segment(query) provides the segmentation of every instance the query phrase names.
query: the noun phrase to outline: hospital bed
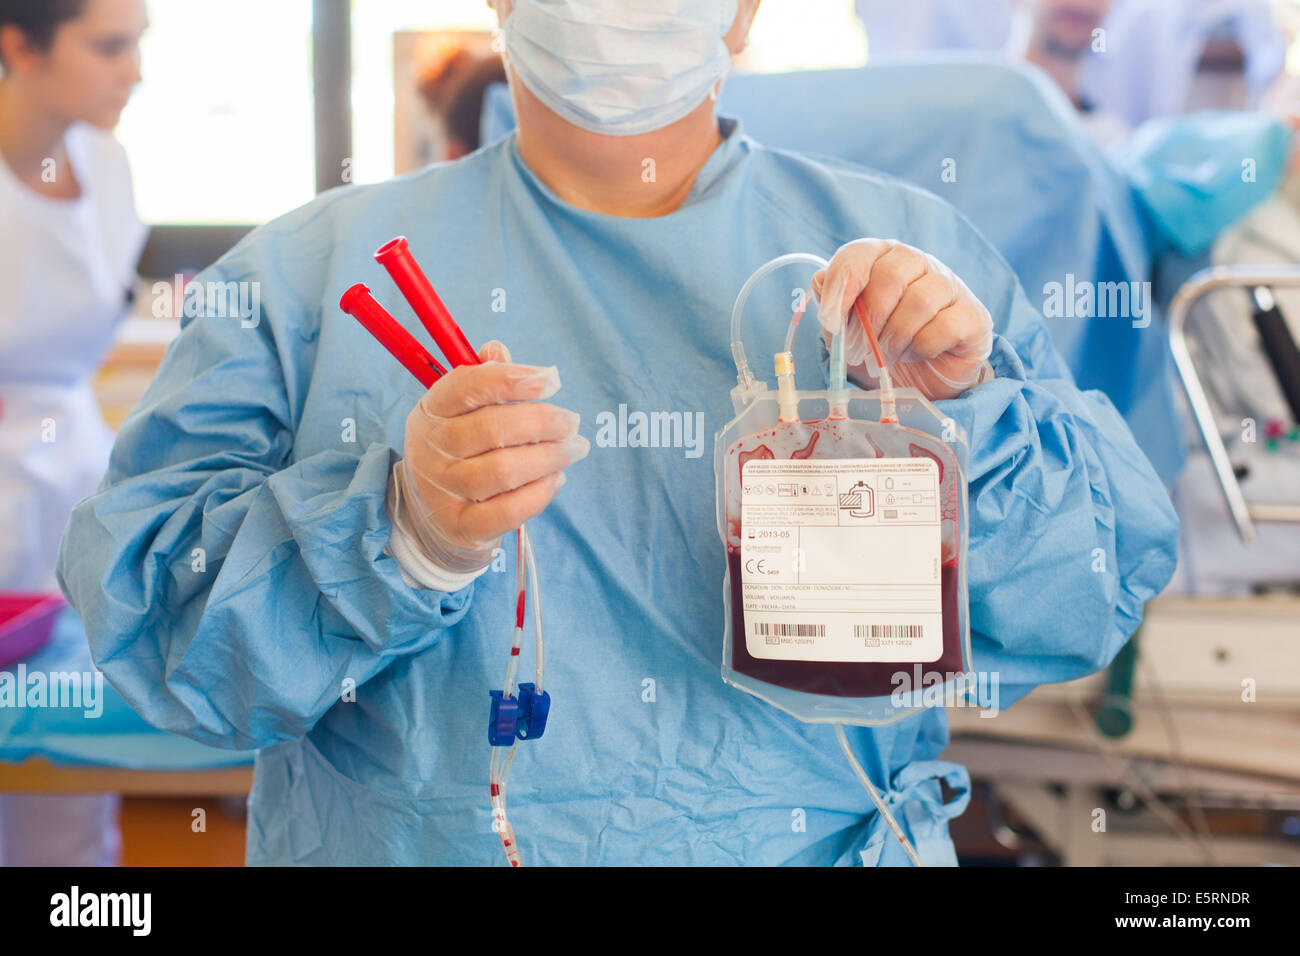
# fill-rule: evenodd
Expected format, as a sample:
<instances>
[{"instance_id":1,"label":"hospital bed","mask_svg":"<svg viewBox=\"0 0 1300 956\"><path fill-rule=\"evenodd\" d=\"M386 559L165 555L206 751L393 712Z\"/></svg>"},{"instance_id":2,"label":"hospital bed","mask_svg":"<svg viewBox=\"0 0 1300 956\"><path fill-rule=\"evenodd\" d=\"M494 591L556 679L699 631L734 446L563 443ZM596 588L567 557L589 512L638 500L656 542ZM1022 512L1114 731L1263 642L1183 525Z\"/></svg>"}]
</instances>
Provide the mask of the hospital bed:
<instances>
[{"instance_id":1,"label":"hospital bed","mask_svg":"<svg viewBox=\"0 0 1300 956\"><path fill-rule=\"evenodd\" d=\"M1135 653L1123 654L1110 673L1040 689L992 721L964 711L952 711L954 742L947 755L995 782L994 789L1070 865L1300 865L1300 841L1283 837L1206 836L1206 808L1244 808L1300 812L1300 444L1267 443L1262 418L1277 415L1300 421L1300 391L1295 377L1300 351L1277 306L1300 282L1300 264L1216 265L1196 273L1181 287L1169 308L1169 344L1187 400L1193 450L1173 492L1182 525L1179 573L1164 594L1148 606ZM1117 813L1122 828L1099 835L1092 827L1096 809L1106 807L1117 788L1147 807L1142 826ZM1230 303L1210 301L1226 289L1239 293ZM1199 338L1188 331L1194 314L1202 327ZM1117 683L1115 669L1137 668ZM1252 335L1248 318L1252 312L1261 335ZM1219 365L1234 362L1227 375Z\"/></svg>"},{"instance_id":2,"label":"hospital bed","mask_svg":"<svg viewBox=\"0 0 1300 956\"><path fill-rule=\"evenodd\" d=\"M997 719L982 719L968 711L952 711L953 744L947 754L993 784L996 800L1013 810L1070 865L1300 865L1300 845L1295 833L1210 834L1206 815L1294 819L1300 805L1300 447L1295 440L1300 414L1300 353L1295 345L1300 309L1300 184L1292 182L1289 197L1273 199L1223 236L1211 256L1172 263L1176 292L1167 304L1170 351L1183 400L1180 411L1187 463L1170 490L1181 522L1178 572L1165 593L1148 605L1142 630L1106 673L1068 684L1043 686ZM1111 811L1106 834L1092 829L1098 808ZM1290 436L1269 435L1269 425L1283 422ZM1116 798L1133 803L1137 811L1121 812Z\"/></svg>"},{"instance_id":3,"label":"hospital bed","mask_svg":"<svg viewBox=\"0 0 1300 956\"><path fill-rule=\"evenodd\" d=\"M77 709L0 707L0 793L84 793L105 792L157 796L246 796L252 783L252 752L215 749L150 727L109 684L103 683L103 713L90 719ZM128 320L120 331L117 343L94 385L106 421L116 428L144 391L177 327L175 322L144 318L150 300L145 283L135 301L141 314ZM49 643L23 662L27 673L90 673L93 666L80 619L67 608L56 621Z\"/></svg>"}]
</instances>

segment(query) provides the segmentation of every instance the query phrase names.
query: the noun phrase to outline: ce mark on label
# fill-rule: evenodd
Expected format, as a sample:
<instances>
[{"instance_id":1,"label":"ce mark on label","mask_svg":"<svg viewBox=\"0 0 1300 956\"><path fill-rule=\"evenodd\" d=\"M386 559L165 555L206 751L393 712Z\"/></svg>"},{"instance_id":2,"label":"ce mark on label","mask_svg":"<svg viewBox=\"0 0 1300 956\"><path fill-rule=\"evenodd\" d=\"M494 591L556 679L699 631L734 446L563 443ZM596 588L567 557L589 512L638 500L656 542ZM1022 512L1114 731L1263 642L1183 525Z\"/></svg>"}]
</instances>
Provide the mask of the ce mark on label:
<instances>
[{"instance_id":1,"label":"ce mark on label","mask_svg":"<svg viewBox=\"0 0 1300 956\"><path fill-rule=\"evenodd\" d=\"M745 561L745 570L747 574L770 575L779 574L780 571L766 567L766 558L750 558Z\"/></svg>"}]
</instances>

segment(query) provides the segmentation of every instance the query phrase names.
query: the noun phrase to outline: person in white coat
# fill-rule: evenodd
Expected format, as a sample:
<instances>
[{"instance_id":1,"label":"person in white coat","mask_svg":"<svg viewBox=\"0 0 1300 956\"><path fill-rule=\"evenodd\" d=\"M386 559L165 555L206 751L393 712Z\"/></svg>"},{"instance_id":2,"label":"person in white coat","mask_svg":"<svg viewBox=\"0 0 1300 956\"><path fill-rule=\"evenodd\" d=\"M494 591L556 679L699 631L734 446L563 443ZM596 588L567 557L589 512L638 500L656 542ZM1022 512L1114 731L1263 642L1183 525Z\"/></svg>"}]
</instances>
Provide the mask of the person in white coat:
<instances>
[{"instance_id":1,"label":"person in white coat","mask_svg":"<svg viewBox=\"0 0 1300 956\"><path fill-rule=\"evenodd\" d=\"M74 504L94 492L105 470L112 437L99 412L90 384L130 306L146 229L137 216L126 154L111 133L140 76L139 41L147 23L143 0L0 0L0 315L0 591L54 591L58 544ZM0 865L88 865L116 863L119 844L116 797L0 795Z\"/></svg>"},{"instance_id":2,"label":"person in white coat","mask_svg":"<svg viewBox=\"0 0 1300 956\"><path fill-rule=\"evenodd\" d=\"M1277 80L1285 65L1286 41L1270 0L1117 0L1103 25L1105 33L1104 51L1093 52L1079 80L1083 96L1135 128L1151 118L1177 115L1208 104L1198 102L1194 91L1199 66L1208 45L1214 40L1227 41L1241 49L1244 108L1255 108Z\"/></svg>"},{"instance_id":3,"label":"person in white coat","mask_svg":"<svg viewBox=\"0 0 1300 956\"><path fill-rule=\"evenodd\" d=\"M1243 107L1256 108L1277 79L1285 64L1286 38L1277 20L1274 0L1087 0L911 0L904 5L893 0L855 0L855 9L866 30L871 58L945 51L983 51L1023 59L1034 33L1066 36L1094 18L1099 7L1106 8L1099 35L1078 62L1070 62L1067 93L1109 119L1102 127L1115 135L1155 117L1177 115L1198 106L1195 84L1201 58L1210 43L1225 40L1239 47L1243 60ZM1048 69L1060 83L1058 70Z\"/></svg>"},{"instance_id":4,"label":"person in white coat","mask_svg":"<svg viewBox=\"0 0 1300 956\"><path fill-rule=\"evenodd\" d=\"M1080 123L1091 139L1102 148L1124 141L1132 131L1119 115L1091 101L1082 89L1081 76L1093 56L1106 51L1103 25L1112 9L1114 0L1024 0L1028 19L1024 26L1025 40L1009 45L1009 52L1042 69L1055 81L1077 110Z\"/></svg>"}]
</instances>

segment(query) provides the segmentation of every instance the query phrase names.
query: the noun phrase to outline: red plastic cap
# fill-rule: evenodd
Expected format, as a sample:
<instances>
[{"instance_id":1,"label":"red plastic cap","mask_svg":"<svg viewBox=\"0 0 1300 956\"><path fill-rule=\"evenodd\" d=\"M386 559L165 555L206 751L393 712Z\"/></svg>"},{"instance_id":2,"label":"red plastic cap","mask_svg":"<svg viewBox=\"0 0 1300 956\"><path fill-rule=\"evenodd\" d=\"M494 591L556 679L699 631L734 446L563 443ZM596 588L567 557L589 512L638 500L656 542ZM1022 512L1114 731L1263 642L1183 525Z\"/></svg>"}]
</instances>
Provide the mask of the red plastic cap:
<instances>
[{"instance_id":1,"label":"red plastic cap","mask_svg":"<svg viewBox=\"0 0 1300 956\"><path fill-rule=\"evenodd\" d=\"M362 296L370 296L370 291L367 286L361 283L357 283L348 289L341 297L339 303L341 309L348 314L352 313L351 303Z\"/></svg>"},{"instance_id":2,"label":"red plastic cap","mask_svg":"<svg viewBox=\"0 0 1300 956\"><path fill-rule=\"evenodd\" d=\"M399 236L386 243L378 249L373 257L382 264L388 260L404 256L409 253L409 244L406 236Z\"/></svg>"}]
</instances>

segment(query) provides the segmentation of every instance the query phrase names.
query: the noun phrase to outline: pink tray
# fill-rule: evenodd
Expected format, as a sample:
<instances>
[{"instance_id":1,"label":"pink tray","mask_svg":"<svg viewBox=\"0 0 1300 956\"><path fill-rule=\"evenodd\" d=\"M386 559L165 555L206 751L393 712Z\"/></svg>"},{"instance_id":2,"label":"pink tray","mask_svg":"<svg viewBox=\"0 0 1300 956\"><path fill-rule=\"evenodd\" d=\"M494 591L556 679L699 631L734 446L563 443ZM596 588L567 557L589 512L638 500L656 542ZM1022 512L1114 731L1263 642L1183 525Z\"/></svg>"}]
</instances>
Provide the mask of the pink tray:
<instances>
[{"instance_id":1,"label":"pink tray","mask_svg":"<svg viewBox=\"0 0 1300 956\"><path fill-rule=\"evenodd\" d=\"M0 592L0 669L32 655L49 641L57 615L67 603L59 593Z\"/></svg>"}]
</instances>

